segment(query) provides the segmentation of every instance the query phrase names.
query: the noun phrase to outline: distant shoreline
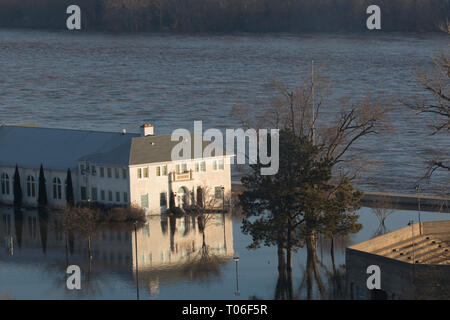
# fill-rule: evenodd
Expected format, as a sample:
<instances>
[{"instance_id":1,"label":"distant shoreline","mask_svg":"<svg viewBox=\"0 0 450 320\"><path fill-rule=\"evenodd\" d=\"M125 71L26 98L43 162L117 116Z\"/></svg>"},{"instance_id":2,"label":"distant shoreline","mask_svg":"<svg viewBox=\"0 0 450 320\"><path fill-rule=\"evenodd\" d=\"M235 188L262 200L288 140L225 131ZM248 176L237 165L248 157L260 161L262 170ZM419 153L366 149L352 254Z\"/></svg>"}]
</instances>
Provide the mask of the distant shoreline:
<instances>
[{"instance_id":1,"label":"distant shoreline","mask_svg":"<svg viewBox=\"0 0 450 320\"><path fill-rule=\"evenodd\" d=\"M432 31L374 31L331 31L301 32L296 33L288 32L243 32L239 31L231 32L189 32L167 31L119 31L97 30L82 30L72 31L62 28L45 28L0 26L0 31L13 31L21 32L26 31L33 32L46 32L80 34L86 34L113 35L111 36L122 35L126 36L129 35L140 35L178 37L176 36L209 37L213 36L218 37L222 36L243 37L287 37L285 38L294 37L305 38L317 36L323 36L332 35L345 37L350 36L357 36L370 35L371 37L382 36L411 36L426 37L427 35L436 36L446 36L446 34L438 30Z\"/></svg>"},{"instance_id":2,"label":"distant shoreline","mask_svg":"<svg viewBox=\"0 0 450 320\"><path fill-rule=\"evenodd\" d=\"M366 21L369 16L366 12L368 4L366 0L349 0L338 2L331 0L317 1L313 0L293 1L271 0L188 0L179 1L167 0L51 0L39 3L33 0L3 0L0 4L0 27L47 29L66 29L66 21L69 16L66 12L68 6L75 5L81 9L81 29L87 31L120 32L216 33L231 34L235 32L254 33L289 33L294 34L324 32L362 32L367 31ZM391 0L392 1L374 0L372 4L381 7L381 30L371 32L423 32L438 31L440 26L450 15L450 0L427 1Z\"/></svg>"}]
</instances>

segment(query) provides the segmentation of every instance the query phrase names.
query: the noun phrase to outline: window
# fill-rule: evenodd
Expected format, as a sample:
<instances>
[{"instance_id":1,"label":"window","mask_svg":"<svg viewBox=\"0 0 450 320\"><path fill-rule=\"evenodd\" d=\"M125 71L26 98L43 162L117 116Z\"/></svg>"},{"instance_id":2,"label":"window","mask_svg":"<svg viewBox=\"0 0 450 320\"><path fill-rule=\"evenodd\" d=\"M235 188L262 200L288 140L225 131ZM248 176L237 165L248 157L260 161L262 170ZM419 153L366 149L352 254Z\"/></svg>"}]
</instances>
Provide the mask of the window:
<instances>
[{"instance_id":1,"label":"window","mask_svg":"<svg viewBox=\"0 0 450 320\"><path fill-rule=\"evenodd\" d=\"M81 200L87 200L87 198L86 187L82 186L80 189L81 193Z\"/></svg>"},{"instance_id":2,"label":"window","mask_svg":"<svg viewBox=\"0 0 450 320\"><path fill-rule=\"evenodd\" d=\"M85 173L85 165L84 164L80 164L80 171L81 175L84 175Z\"/></svg>"},{"instance_id":3,"label":"window","mask_svg":"<svg viewBox=\"0 0 450 320\"><path fill-rule=\"evenodd\" d=\"M215 187L215 197L216 201L218 199L222 199L222 187L218 186L220 187Z\"/></svg>"},{"instance_id":4,"label":"window","mask_svg":"<svg viewBox=\"0 0 450 320\"><path fill-rule=\"evenodd\" d=\"M11 194L10 193L10 188L9 177L7 173L2 173L1 180L1 188L2 194L7 195Z\"/></svg>"},{"instance_id":5,"label":"window","mask_svg":"<svg viewBox=\"0 0 450 320\"><path fill-rule=\"evenodd\" d=\"M148 208L148 194L144 194L146 195L141 195L141 208L146 209Z\"/></svg>"},{"instance_id":6,"label":"window","mask_svg":"<svg viewBox=\"0 0 450 320\"><path fill-rule=\"evenodd\" d=\"M149 177L148 173L149 175L148 168L149 167L147 167L143 169L143 174L144 178L148 178Z\"/></svg>"},{"instance_id":7,"label":"window","mask_svg":"<svg viewBox=\"0 0 450 320\"><path fill-rule=\"evenodd\" d=\"M165 207L167 206L167 193L163 192L161 193L160 194L160 206Z\"/></svg>"},{"instance_id":8,"label":"window","mask_svg":"<svg viewBox=\"0 0 450 320\"><path fill-rule=\"evenodd\" d=\"M96 187L92 187L91 192L91 196L93 201L97 201L98 199L98 192Z\"/></svg>"},{"instance_id":9,"label":"window","mask_svg":"<svg viewBox=\"0 0 450 320\"><path fill-rule=\"evenodd\" d=\"M142 235L145 237L149 237L150 235L149 225L147 222L142 228Z\"/></svg>"},{"instance_id":10,"label":"window","mask_svg":"<svg viewBox=\"0 0 450 320\"><path fill-rule=\"evenodd\" d=\"M120 202L120 192L116 192L116 202Z\"/></svg>"},{"instance_id":11,"label":"window","mask_svg":"<svg viewBox=\"0 0 450 320\"><path fill-rule=\"evenodd\" d=\"M200 171L205 172L206 172L206 162L204 161L203 160L200 164Z\"/></svg>"},{"instance_id":12,"label":"window","mask_svg":"<svg viewBox=\"0 0 450 320\"><path fill-rule=\"evenodd\" d=\"M123 179L127 179L127 169L123 168L122 171L122 175Z\"/></svg>"},{"instance_id":13,"label":"window","mask_svg":"<svg viewBox=\"0 0 450 320\"><path fill-rule=\"evenodd\" d=\"M164 166L157 166L156 169L156 176L167 176L167 165L162 165Z\"/></svg>"},{"instance_id":14,"label":"window","mask_svg":"<svg viewBox=\"0 0 450 320\"><path fill-rule=\"evenodd\" d=\"M53 180L53 199L61 199L62 197L62 186L61 181L59 178L55 177Z\"/></svg>"},{"instance_id":15,"label":"window","mask_svg":"<svg viewBox=\"0 0 450 320\"><path fill-rule=\"evenodd\" d=\"M104 171L104 167L100 167L100 177L104 177L105 173Z\"/></svg>"},{"instance_id":16,"label":"window","mask_svg":"<svg viewBox=\"0 0 450 320\"><path fill-rule=\"evenodd\" d=\"M195 165L195 172L199 172L199 170L200 166L198 162L196 162Z\"/></svg>"},{"instance_id":17,"label":"window","mask_svg":"<svg viewBox=\"0 0 450 320\"><path fill-rule=\"evenodd\" d=\"M30 197L35 197L36 195L36 185L34 177L30 175L30 176L27 177L27 196Z\"/></svg>"},{"instance_id":18,"label":"window","mask_svg":"<svg viewBox=\"0 0 450 320\"><path fill-rule=\"evenodd\" d=\"M119 168L115 168L115 178L118 179L120 178L120 172Z\"/></svg>"},{"instance_id":19,"label":"window","mask_svg":"<svg viewBox=\"0 0 450 320\"><path fill-rule=\"evenodd\" d=\"M142 170L143 169L139 168L137 170L137 177L138 179L142 179Z\"/></svg>"},{"instance_id":20,"label":"window","mask_svg":"<svg viewBox=\"0 0 450 320\"><path fill-rule=\"evenodd\" d=\"M179 174L187 172L187 164L183 163L184 164L177 164L176 167L176 173Z\"/></svg>"},{"instance_id":21,"label":"window","mask_svg":"<svg viewBox=\"0 0 450 320\"><path fill-rule=\"evenodd\" d=\"M113 200L113 195L112 191L108 191L108 201L112 202Z\"/></svg>"},{"instance_id":22,"label":"window","mask_svg":"<svg viewBox=\"0 0 450 320\"><path fill-rule=\"evenodd\" d=\"M91 167L91 171L92 175L96 175L96 168L93 164Z\"/></svg>"},{"instance_id":23,"label":"window","mask_svg":"<svg viewBox=\"0 0 450 320\"><path fill-rule=\"evenodd\" d=\"M128 201L128 196L127 192L124 192L123 195L123 200L126 204Z\"/></svg>"},{"instance_id":24,"label":"window","mask_svg":"<svg viewBox=\"0 0 450 320\"><path fill-rule=\"evenodd\" d=\"M101 200L104 201L105 201L105 191L103 190L101 190Z\"/></svg>"},{"instance_id":25,"label":"window","mask_svg":"<svg viewBox=\"0 0 450 320\"><path fill-rule=\"evenodd\" d=\"M108 178L111 178L112 176L112 169L111 168L107 168L107 172Z\"/></svg>"},{"instance_id":26,"label":"window","mask_svg":"<svg viewBox=\"0 0 450 320\"><path fill-rule=\"evenodd\" d=\"M215 224L218 228L219 227L223 225L223 215L215 215Z\"/></svg>"},{"instance_id":27,"label":"window","mask_svg":"<svg viewBox=\"0 0 450 320\"><path fill-rule=\"evenodd\" d=\"M213 163L213 169L216 170L224 170L224 160L222 159L218 160L215 160Z\"/></svg>"}]
</instances>

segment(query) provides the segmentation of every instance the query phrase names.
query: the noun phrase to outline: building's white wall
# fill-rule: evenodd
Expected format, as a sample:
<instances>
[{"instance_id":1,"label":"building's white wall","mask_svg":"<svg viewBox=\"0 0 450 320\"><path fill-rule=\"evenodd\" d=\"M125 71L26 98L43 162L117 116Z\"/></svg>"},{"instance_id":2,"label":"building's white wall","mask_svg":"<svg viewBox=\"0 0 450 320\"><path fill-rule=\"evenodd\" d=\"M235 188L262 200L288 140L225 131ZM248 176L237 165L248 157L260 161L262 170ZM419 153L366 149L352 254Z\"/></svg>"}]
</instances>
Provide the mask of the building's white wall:
<instances>
[{"instance_id":1,"label":"building's white wall","mask_svg":"<svg viewBox=\"0 0 450 320\"><path fill-rule=\"evenodd\" d=\"M226 197L231 193L231 173L229 161L226 161L225 157L215 157L197 160L179 161L146 164L130 166L130 187L131 203L141 207L141 195L148 194L149 200L149 207L146 214L158 214L166 212L169 205L171 192L177 193L180 187L184 187L195 194L197 187L204 187L214 194L214 188L223 186ZM186 181L171 181L170 174L176 172L176 164L187 163L187 171L192 170L192 180ZM168 165L168 176L156 176L156 166ZM213 160L224 159L224 170L213 170ZM138 169L149 167L149 178L138 179ZM206 161L206 172L195 172L195 163L201 161ZM167 207L160 207L160 195L161 191L167 193ZM222 203L220 199L217 203L220 207ZM178 199L176 199L176 205L178 206Z\"/></svg>"},{"instance_id":2,"label":"building's white wall","mask_svg":"<svg viewBox=\"0 0 450 320\"><path fill-rule=\"evenodd\" d=\"M108 205L122 205L129 204L130 200L129 179L129 169L126 167L118 167L90 163L89 166L95 166L96 174L92 174L91 170L87 173L81 174L80 164L84 164L86 167L86 163L81 162L79 163L78 174L79 182L77 190L77 199L81 200L81 186L86 187L86 195L92 202L97 202ZM92 188L97 188L97 201L94 200ZM119 169L119 177L116 179L115 170L117 168ZM120 199L118 202L115 195L119 191ZM101 168L104 167L104 177L101 176ZM108 168L111 168L111 177L108 177ZM102 201L102 191L105 191L105 199ZM109 200L109 192L112 191L112 201ZM123 177L123 169L126 173L126 178ZM125 200L124 193L126 193L126 198Z\"/></svg>"},{"instance_id":3,"label":"building's white wall","mask_svg":"<svg viewBox=\"0 0 450 320\"><path fill-rule=\"evenodd\" d=\"M148 214L160 214L166 212L169 206L171 192L177 193L180 187L184 187L196 197L196 187L206 188L213 195L215 187L224 187L226 197L231 193L231 172L229 163L225 157L204 158L198 161L193 160L168 162L164 163L136 165L129 168L119 167L119 178L115 177L115 167L97 164L89 164L95 166L96 174L86 173L81 175L80 164L87 164L80 161L78 168L72 169L72 179L75 201L81 202L81 186L86 187L86 196L94 203L92 188L97 188L97 202L109 205L123 205L132 203L141 207L141 195L148 194L149 202ZM44 169L46 180L48 203L50 207L64 207L66 203L65 183L67 172L63 171ZM28 169L19 167L24 206L37 206L39 182L39 168ZM5 195L0 192L0 202L7 204L12 204L14 199L13 182L15 167L0 167L0 176L4 171L9 175L10 193ZM186 181L171 181L171 174L176 172L176 164L187 163L187 171L192 170L192 180ZM53 178L59 178L61 182L61 199L54 199L53 192ZM27 178L30 174L35 180L35 196L30 198L27 194ZM146 167L149 171L149 178L137 179L137 169ZM224 170L213 170L213 161L224 158ZM156 167L167 164L167 176L156 176ZM206 161L206 171L195 172L195 162ZM160 207L160 194L163 192L167 194L167 206ZM104 177L100 175L100 167L104 167ZM112 174L109 178L107 168L111 168ZM105 193L105 201L101 197L102 189ZM116 192L120 193L120 202L116 198ZM109 191L111 191L113 198L109 202ZM123 178L123 168L126 172L126 179ZM221 200L217 200L216 205L221 206ZM128 197L124 202L124 192ZM178 198L175 205L180 206Z\"/></svg>"},{"instance_id":4,"label":"building's white wall","mask_svg":"<svg viewBox=\"0 0 450 320\"><path fill-rule=\"evenodd\" d=\"M65 182L67 174L67 171L50 170L44 168L44 175L46 179L46 184L48 204L51 207L61 207L66 205ZM19 171L22 193L23 196L22 201L23 205L32 207L37 206L39 187L39 168L34 168L32 169L19 167ZM5 171L9 177L10 191L9 195L2 194L0 185L0 202L7 204L12 204L14 200L14 177L15 167L0 167L0 177ZM61 199L54 198L53 187L53 179L58 177L61 182ZM34 177L35 189L35 196L28 196L27 189L27 182L28 176ZM74 189L76 186L76 179L73 179Z\"/></svg>"}]
</instances>

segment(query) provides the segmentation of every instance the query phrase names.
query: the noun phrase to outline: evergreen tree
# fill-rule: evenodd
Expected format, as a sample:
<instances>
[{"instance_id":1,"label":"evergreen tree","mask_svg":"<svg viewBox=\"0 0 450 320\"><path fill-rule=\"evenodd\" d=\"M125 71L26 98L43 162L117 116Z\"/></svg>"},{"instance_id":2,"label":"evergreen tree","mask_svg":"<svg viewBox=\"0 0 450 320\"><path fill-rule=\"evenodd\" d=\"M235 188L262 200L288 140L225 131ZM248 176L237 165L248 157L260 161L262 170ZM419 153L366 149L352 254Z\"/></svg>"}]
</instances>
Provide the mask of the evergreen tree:
<instances>
[{"instance_id":1,"label":"evergreen tree","mask_svg":"<svg viewBox=\"0 0 450 320\"><path fill-rule=\"evenodd\" d=\"M40 168L39 179L38 198L38 203L39 207L46 207L48 203L47 195L46 182L44 174L44 170L42 164L41 164Z\"/></svg>"},{"instance_id":2,"label":"evergreen tree","mask_svg":"<svg viewBox=\"0 0 450 320\"><path fill-rule=\"evenodd\" d=\"M74 197L73 186L70 167L67 171L66 184L66 194L67 206L69 207L73 207L75 203Z\"/></svg>"},{"instance_id":3,"label":"evergreen tree","mask_svg":"<svg viewBox=\"0 0 450 320\"><path fill-rule=\"evenodd\" d=\"M14 205L16 208L20 208L22 205L22 200L23 196L21 187L20 178L18 167L16 164L13 182L14 184Z\"/></svg>"}]
</instances>

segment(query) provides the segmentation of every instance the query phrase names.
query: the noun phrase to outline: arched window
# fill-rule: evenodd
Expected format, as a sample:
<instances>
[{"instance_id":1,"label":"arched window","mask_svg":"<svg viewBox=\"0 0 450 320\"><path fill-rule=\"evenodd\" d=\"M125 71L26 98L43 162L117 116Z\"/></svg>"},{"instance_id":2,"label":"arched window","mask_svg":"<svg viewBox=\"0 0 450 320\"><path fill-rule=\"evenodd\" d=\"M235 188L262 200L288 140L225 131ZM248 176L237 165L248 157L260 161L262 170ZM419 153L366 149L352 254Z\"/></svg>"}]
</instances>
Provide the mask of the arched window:
<instances>
[{"instance_id":1,"label":"arched window","mask_svg":"<svg viewBox=\"0 0 450 320\"><path fill-rule=\"evenodd\" d=\"M61 199L62 197L62 186L61 181L59 178L55 177L53 180L53 199Z\"/></svg>"},{"instance_id":2,"label":"arched window","mask_svg":"<svg viewBox=\"0 0 450 320\"><path fill-rule=\"evenodd\" d=\"M7 173L2 173L1 178L1 191L3 195L9 195L10 193L10 186L9 177Z\"/></svg>"},{"instance_id":3,"label":"arched window","mask_svg":"<svg viewBox=\"0 0 450 320\"><path fill-rule=\"evenodd\" d=\"M36 186L35 179L33 176L29 175L27 178L27 196L30 197L36 197Z\"/></svg>"}]
</instances>

